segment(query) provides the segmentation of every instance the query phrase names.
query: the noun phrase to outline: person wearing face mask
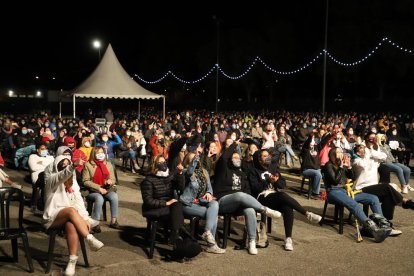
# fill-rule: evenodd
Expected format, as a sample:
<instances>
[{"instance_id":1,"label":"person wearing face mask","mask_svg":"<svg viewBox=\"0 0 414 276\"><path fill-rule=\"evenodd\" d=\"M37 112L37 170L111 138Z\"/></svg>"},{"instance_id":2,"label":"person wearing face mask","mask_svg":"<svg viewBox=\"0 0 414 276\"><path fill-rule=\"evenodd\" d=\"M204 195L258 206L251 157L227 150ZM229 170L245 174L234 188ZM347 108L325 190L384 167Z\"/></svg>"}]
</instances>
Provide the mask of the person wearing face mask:
<instances>
[{"instance_id":1,"label":"person wearing face mask","mask_svg":"<svg viewBox=\"0 0 414 276\"><path fill-rule=\"evenodd\" d=\"M125 134L122 138L122 143L119 147L121 151L120 155L123 160L123 164L127 164L132 163L131 170L132 173L136 173L140 168L139 167L136 159L138 146L135 138L132 134L132 131L128 129L125 133ZM124 169L125 171L125 166Z\"/></svg>"},{"instance_id":2,"label":"person wearing face mask","mask_svg":"<svg viewBox=\"0 0 414 276\"><path fill-rule=\"evenodd\" d=\"M277 139L278 138L275 130L272 124L267 124L265 128L265 130L262 135L263 142L262 145L262 149L266 149L271 148L275 146L275 142Z\"/></svg>"},{"instance_id":3,"label":"person wearing face mask","mask_svg":"<svg viewBox=\"0 0 414 276\"><path fill-rule=\"evenodd\" d=\"M390 129L392 130L388 132L387 139L393 155L396 156L397 159L399 163L409 166L411 155L411 150L408 149L402 141L400 135L399 137L397 129L395 126Z\"/></svg>"},{"instance_id":4,"label":"person wearing face mask","mask_svg":"<svg viewBox=\"0 0 414 276\"><path fill-rule=\"evenodd\" d=\"M249 182L251 190L251 194L262 204L267 207L282 213L283 217L286 237L284 246L286 251L292 251L293 249L292 233L293 229L293 219L294 221L293 209L305 216L308 221L316 224L321 220L321 216L308 211L295 200L286 193L279 191L286 187L286 181L283 176L279 172L275 163L272 163L272 159L269 151L265 149L262 149L255 152L253 156L253 162L254 166L250 168L250 171L246 172L249 177Z\"/></svg>"},{"instance_id":5,"label":"person wearing face mask","mask_svg":"<svg viewBox=\"0 0 414 276\"><path fill-rule=\"evenodd\" d=\"M175 173L176 167L183 162L184 158L186 155L188 151L187 150L187 144L186 146L187 138L183 137L175 141L170 145L168 162L167 163L169 169L171 173Z\"/></svg>"},{"instance_id":6,"label":"person wearing face mask","mask_svg":"<svg viewBox=\"0 0 414 276\"><path fill-rule=\"evenodd\" d=\"M351 150L353 149L356 144L360 144L362 141L360 137L356 135L353 128L351 126L349 129L348 127L346 138L350 146Z\"/></svg>"},{"instance_id":7,"label":"person wearing face mask","mask_svg":"<svg viewBox=\"0 0 414 276\"><path fill-rule=\"evenodd\" d=\"M28 161L28 159L31 153L36 150L35 141L33 135L28 131L27 127L23 126L19 134L15 135L13 140L15 141L14 144L17 150L16 150L14 158L14 163L16 168L23 168L28 169L27 165Z\"/></svg>"},{"instance_id":8,"label":"person wearing face mask","mask_svg":"<svg viewBox=\"0 0 414 276\"><path fill-rule=\"evenodd\" d=\"M38 198L35 193L39 187L43 193L45 184L44 177L44 171L46 167L54 161L54 156L49 155L47 146L44 142L39 142L36 147L36 154L31 154L29 157L28 163L31 174L32 186L33 184L32 191L32 198L31 205L32 211L36 212L36 209L43 210L44 203L43 199L44 199L43 195L39 198L39 202L36 202Z\"/></svg>"},{"instance_id":9,"label":"person wearing face mask","mask_svg":"<svg viewBox=\"0 0 414 276\"><path fill-rule=\"evenodd\" d=\"M178 165L174 173L170 173L165 159L162 154L154 157L150 167L149 173L140 185L143 202L142 209L142 215L147 218L158 218L166 222L171 231L171 233L169 241L176 247L178 243L182 239L180 231L184 223L183 205L174 196L177 190L183 190L185 185L184 177L182 173L183 168L182 165Z\"/></svg>"},{"instance_id":10,"label":"person wearing face mask","mask_svg":"<svg viewBox=\"0 0 414 276\"><path fill-rule=\"evenodd\" d=\"M152 152L152 156L154 156L163 155L165 159L168 159L168 146L165 140L165 139L164 135L160 133L161 134L155 135L150 139L149 144L151 148Z\"/></svg>"},{"instance_id":11,"label":"person wearing face mask","mask_svg":"<svg viewBox=\"0 0 414 276\"><path fill-rule=\"evenodd\" d=\"M402 194L408 194L408 191L414 191L414 188L410 186L409 181L411 172L410 168L398 162L396 158L393 156L392 151L390 147L386 142L387 137L383 134L377 134L376 137L379 148L380 151L386 154L386 158L383 164L392 172L396 173L399 180L401 186Z\"/></svg>"},{"instance_id":12,"label":"person wearing face mask","mask_svg":"<svg viewBox=\"0 0 414 276\"><path fill-rule=\"evenodd\" d=\"M214 141L210 141L208 142L207 142L204 149L204 153L201 156L201 161L200 161L204 169L208 172L211 183L215 182L214 181L214 174L216 163L218 159L219 155L218 152L217 145Z\"/></svg>"},{"instance_id":13,"label":"person wearing face mask","mask_svg":"<svg viewBox=\"0 0 414 276\"><path fill-rule=\"evenodd\" d=\"M109 228L119 229L118 219L118 195L116 192L116 185L114 169L111 163L107 160L104 148L97 146L91 151L91 159L86 163L82 173L83 182L85 186L90 189L90 193L87 197L87 201L92 202L94 205L93 211L91 217L96 220L100 220L102 208L105 199L110 201L111 219ZM97 232L101 229L93 229Z\"/></svg>"},{"instance_id":14,"label":"person wearing face mask","mask_svg":"<svg viewBox=\"0 0 414 276\"><path fill-rule=\"evenodd\" d=\"M207 242L206 252L218 254L222 254L226 251L217 246L215 236L217 227L218 213L219 207L217 202L213 196L213 192L208 172L201 166L199 155L193 152L189 152L185 157L183 163L184 170L183 172L186 180L185 187L178 200L183 204L183 213L190 216L198 216L206 220L205 229L204 233L202 235L202 239Z\"/></svg>"},{"instance_id":15,"label":"person wearing face mask","mask_svg":"<svg viewBox=\"0 0 414 276\"><path fill-rule=\"evenodd\" d=\"M91 153L93 149L93 145L92 144L93 140L89 137L83 137L81 147L79 147L79 150L83 152L87 158L88 161L90 159Z\"/></svg>"},{"instance_id":16,"label":"person wearing face mask","mask_svg":"<svg viewBox=\"0 0 414 276\"><path fill-rule=\"evenodd\" d=\"M111 162L112 165L114 169L116 180L118 181L116 170L115 161L114 147L118 146L122 144L122 141L118 134L117 134L115 130L111 133L113 139L109 139L108 133L102 133L100 139L98 139L97 146L101 146L104 150L106 155L106 159Z\"/></svg>"},{"instance_id":17,"label":"person wearing face mask","mask_svg":"<svg viewBox=\"0 0 414 276\"><path fill-rule=\"evenodd\" d=\"M213 184L213 190L219 204L219 212L222 213L238 214L240 211L245 217L247 230L248 244L247 249L250 254L254 255L258 254L256 246L256 226L257 228L256 212L259 212L276 219L280 217L281 213L264 206L258 202L255 198L250 195L250 187L247 176L241 169L241 155L236 151L237 143L234 143L224 150L216 165L215 174L215 180Z\"/></svg>"}]
</instances>

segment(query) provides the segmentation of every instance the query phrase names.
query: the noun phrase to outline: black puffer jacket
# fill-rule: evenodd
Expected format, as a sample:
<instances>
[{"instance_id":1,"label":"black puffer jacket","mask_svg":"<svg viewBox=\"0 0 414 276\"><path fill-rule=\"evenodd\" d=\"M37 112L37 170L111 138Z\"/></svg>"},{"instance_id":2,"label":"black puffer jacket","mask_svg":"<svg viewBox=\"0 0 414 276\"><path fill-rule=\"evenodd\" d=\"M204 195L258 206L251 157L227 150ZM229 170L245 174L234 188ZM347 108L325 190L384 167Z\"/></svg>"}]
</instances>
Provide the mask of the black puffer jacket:
<instances>
[{"instance_id":1,"label":"black puffer jacket","mask_svg":"<svg viewBox=\"0 0 414 276\"><path fill-rule=\"evenodd\" d=\"M160 209L160 213L162 208L167 206L165 203L174 197L174 192L176 189L181 190L184 188L184 175L174 174L167 177L163 177L152 175L148 175L141 183L141 192L143 200L143 216L146 216L146 211L154 209Z\"/></svg>"}]
</instances>

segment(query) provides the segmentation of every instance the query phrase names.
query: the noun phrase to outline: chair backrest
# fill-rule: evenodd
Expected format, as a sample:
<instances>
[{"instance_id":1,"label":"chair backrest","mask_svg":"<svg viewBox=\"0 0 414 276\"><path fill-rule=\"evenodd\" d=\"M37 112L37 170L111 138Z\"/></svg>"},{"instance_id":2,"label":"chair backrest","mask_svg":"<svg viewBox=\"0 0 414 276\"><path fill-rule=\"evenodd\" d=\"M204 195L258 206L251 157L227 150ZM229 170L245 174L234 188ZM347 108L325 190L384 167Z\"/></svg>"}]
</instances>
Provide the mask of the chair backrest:
<instances>
[{"instance_id":1,"label":"chair backrest","mask_svg":"<svg viewBox=\"0 0 414 276\"><path fill-rule=\"evenodd\" d=\"M0 190L0 229L10 229L10 206L12 201L18 201L18 218L17 216L18 223L18 227L22 229L23 215L24 201L24 197L23 192L19 189L8 187L2 187Z\"/></svg>"}]
</instances>

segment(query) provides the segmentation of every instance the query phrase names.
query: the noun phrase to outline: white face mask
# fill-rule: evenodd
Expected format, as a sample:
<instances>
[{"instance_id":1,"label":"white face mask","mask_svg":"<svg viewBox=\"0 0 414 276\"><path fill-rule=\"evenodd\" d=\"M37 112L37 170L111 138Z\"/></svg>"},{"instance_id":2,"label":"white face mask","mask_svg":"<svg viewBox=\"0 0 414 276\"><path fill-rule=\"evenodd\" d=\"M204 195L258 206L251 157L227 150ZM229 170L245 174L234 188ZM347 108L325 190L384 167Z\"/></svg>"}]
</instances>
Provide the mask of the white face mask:
<instances>
[{"instance_id":1,"label":"white face mask","mask_svg":"<svg viewBox=\"0 0 414 276\"><path fill-rule=\"evenodd\" d=\"M176 135L176 133L172 132L170 135L171 138L174 138Z\"/></svg>"},{"instance_id":2,"label":"white face mask","mask_svg":"<svg viewBox=\"0 0 414 276\"><path fill-rule=\"evenodd\" d=\"M108 141L108 137L102 137L102 139L105 143L106 142Z\"/></svg>"},{"instance_id":3,"label":"white face mask","mask_svg":"<svg viewBox=\"0 0 414 276\"><path fill-rule=\"evenodd\" d=\"M97 155L95 156L98 161L103 161L105 158L105 154L103 153L97 153L99 154L95 154Z\"/></svg>"},{"instance_id":4,"label":"white face mask","mask_svg":"<svg viewBox=\"0 0 414 276\"><path fill-rule=\"evenodd\" d=\"M397 135L397 131L395 130L393 130L392 133L393 135Z\"/></svg>"},{"instance_id":5,"label":"white face mask","mask_svg":"<svg viewBox=\"0 0 414 276\"><path fill-rule=\"evenodd\" d=\"M234 141L236 141L237 137L236 135L231 135L231 139Z\"/></svg>"},{"instance_id":6,"label":"white face mask","mask_svg":"<svg viewBox=\"0 0 414 276\"><path fill-rule=\"evenodd\" d=\"M86 147L90 147L91 145L89 141L88 141L86 142L85 142L84 146Z\"/></svg>"},{"instance_id":7,"label":"white face mask","mask_svg":"<svg viewBox=\"0 0 414 276\"><path fill-rule=\"evenodd\" d=\"M131 132L126 132L126 135L129 136L131 135Z\"/></svg>"}]
</instances>

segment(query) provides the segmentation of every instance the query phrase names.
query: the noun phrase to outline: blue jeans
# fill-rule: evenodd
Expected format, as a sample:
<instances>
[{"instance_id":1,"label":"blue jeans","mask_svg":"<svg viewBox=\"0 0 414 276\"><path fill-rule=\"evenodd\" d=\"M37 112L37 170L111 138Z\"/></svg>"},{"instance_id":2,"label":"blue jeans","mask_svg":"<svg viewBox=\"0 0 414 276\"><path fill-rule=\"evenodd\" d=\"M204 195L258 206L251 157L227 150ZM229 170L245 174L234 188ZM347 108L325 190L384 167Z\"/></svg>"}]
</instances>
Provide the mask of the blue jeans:
<instances>
[{"instance_id":1,"label":"blue jeans","mask_svg":"<svg viewBox=\"0 0 414 276\"><path fill-rule=\"evenodd\" d=\"M382 164L391 170L389 171L396 173L397 176L401 185L405 185L409 184L410 175L411 171L409 167L408 167L403 164L399 163L395 163L388 162Z\"/></svg>"},{"instance_id":2,"label":"blue jeans","mask_svg":"<svg viewBox=\"0 0 414 276\"><path fill-rule=\"evenodd\" d=\"M102 207L104 203L104 197L110 202L111 218L117 218L118 216L118 196L116 192L111 191L104 195L101 194L96 192L92 193L90 193L86 198L94 203L94 205L91 217L96 220L100 220Z\"/></svg>"},{"instance_id":3,"label":"blue jeans","mask_svg":"<svg viewBox=\"0 0 414 276\"><path fill-rule=\"evenodd\" d=\"M322 178L321 169L316 169L318 170L312 169L307 169L302 172L303 176L307 177L311 177L313 181L312 182L312 193L317 194L319 194L320 190L320 182Z\"/></svg>"},{"instance_id":4,"label":"blue jeans","mask_svg":"<svg viewBox=\"0 0 414 276\"><path fill-rule=\"evenodd\" d=\"M257 225L256 212L263 212L266 208L261 204L252 196L243 192L237 192L232 194L226 195L219 199L219 213L234 213L240 209L245 217L247 232L249 239L256 240L256 229Z\"/></svg>"},{"instance_id":5,"label":"blue jeans","mask_svg":"<svg viewBox=\"0 0 414 276\"><path fill-rule=\"evenodd\" d=\"M374 195L361 192L355 195L355 200L348 196L344 188L331 188L327 196L329 202L333 203L337 203L342 205L346 207L349 211L353 213L360 222L363 225L368 219L360 205L358 203L366 204L370 204L371 210L375 213L377 213L382 215L382 211L380 203L378 197Z\"/></svg>"},{"instance_id":6,"label":"blue jeans","mask_svg":"<svg viewBox=\"0 0 414 276\"><path fill-rule=\"evenodd\" d=\"M291 164L292 160L292 156L295 156L295 154L291 146L292 145L287 144L283 144L285 145L280 146L277 150L282 153L285 153L286 155L286 162L287 164Z\"/></svg>"},{"instance_id":7,"label":"blue jeans","mask_svg":"<svg viewBox=\"0 0 414 276\"><path fill-rule=\"evenodd\" d=\"M197 204L192 204L192 206L189 206L183 205L183 212L185 215L196 216L206 219L206 223L205 228L206 232L208 230L213 234L211 235L215 236L217 227L217 222L219 207L219 205L217 201L210 201L212 202L208 202L206 206L201 206Z\"/></svg>"}]
</instances>

